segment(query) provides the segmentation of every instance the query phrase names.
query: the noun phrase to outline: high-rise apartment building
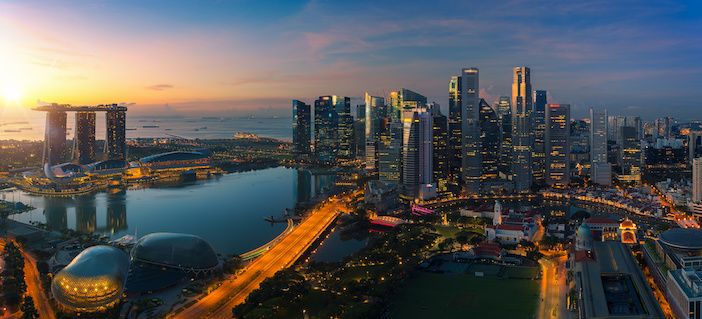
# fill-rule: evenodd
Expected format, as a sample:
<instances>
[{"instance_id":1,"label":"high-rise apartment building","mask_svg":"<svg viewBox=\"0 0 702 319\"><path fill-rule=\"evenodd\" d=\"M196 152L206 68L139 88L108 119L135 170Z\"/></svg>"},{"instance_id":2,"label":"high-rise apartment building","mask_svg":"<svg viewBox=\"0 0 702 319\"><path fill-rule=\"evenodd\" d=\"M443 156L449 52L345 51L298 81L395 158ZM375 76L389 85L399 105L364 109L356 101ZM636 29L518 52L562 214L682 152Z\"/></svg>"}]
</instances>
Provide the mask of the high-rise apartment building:
<instances>
[{"instance_id":1,"label":"high-rise apartment building","mask_svg":"<svg viewBox=\"0 0 702 319\"><path fill-rule=\"evenodd\" d=\"M534 136L534 142L532 154L532 166L534 183L541 185L545 182L545 174L546 170L545 165L545 159L546 155L545 150L545 139L546 123L545 112L547 101L547 91L543 90L535 90L533 94L533 101L532 120Z\"/></svg>"},{"instance_id":2,"label":"high-rise apartment building","mask_svg":"<svg viewBox=\"0 0 702 319\"><path fill-rule=\"evenodd\" d=\"M533 135L531 118L532 104L532 91L530 77L530 68L521 66L523 67L514 67L512 90L512 142L513 146L512 159L512 172L515 192L528 192L532 184L532 167Z\"/></svg>"},{"instance_id":3,"label":"high-rise apartment building","mask_svg":"<svg viewBox=\"0 0 702 319\"><path fill-rule=\"evenodd\" d=\"M298 158L308 158L311 153L311 107L310 105L298 100L292 100L292 114L293 122L292 120L293 138L293 153Z\"/></svg>"},{"instance_id":4,"label":"high-rise apartment building","mask_svg":"<svg viewBox=\"0 0 702 319\"><path fill-rule=\"evenodd\" d=\"M62 163L65 159L66 153L66 134L67 114L63 111L48 111L46 115L45 140L43 152L43 164L47 164L50 166Z\"/></svg>"},{"instance_id":5,"label":"high-rise apartment building","mask_svg":"<svg viewBox=\"0 0 702 319\"><path fill-rule=\"evenodd\" d=\"M126 160L127 155L126 138L126 110L118 109L116 106L114 110L108 110L106 113L106 130L107 128L105 147L105 153L108 159L117 160Z\"/></svg>"},{"instance_id":6,"label":"high-rise apartment building","mask_svg":"<svg viewBox=\"0 0 702 319\"><path fill-rule=\"evenodd\" d=\"M611 176L612 170L611 165L608 161L607 149L608 131L607 127L608 121L607 110L596 111L593 107L590 110L590 137L591 181L594 183L607 186L611 185Z\"/></svg>"},{"instance_id":7,"label":"high-rise apartment building","mask_svg":"<svg viewBox=\"0 0 702 319\"><path fill-rule=\"evenodd\" d=\"M73 153L72 159L79 164L88 164L96 161L95 152L96 115L96 112L75 112L75 131Z\"/></svg>"},{"instance_id":8,"label":"high-rise apartment building","mask_svg":"<svg viewBox=\"0 0 702 319\"><path fill-rule=\"evenodd\" d=\"M463 137L462 142L462 173L463 187L464 191L470 194L476 194L480 192L480 180L482 173L482 168L480 132L480 108L479 85L479 70L476 68L463 68L461 75L461 107L462 133Z\"/></svg>"},{"instance_id":9,"label":"high-rise apartment building","mask_svg":"<svg viewBox=\"0 0 702 319\"><path fill-rule=\"evenodd\" d=\"M433 157L432 153L433 147L432 130L433 130L431 113L425 108L415 108L402 110L402 123L403 127L402 134L402 184L404 193L408 196L425 198L430 197L431 193L435 191L433 184Z\"/></svg>"},{"instance_id":10,"label":"high-rise apartment building","mask_svg":"<svg viewBox=\"0 0 702 319\"><path fill-rule=\"evenodd\" d=\"M546 160L546 183L551 186L564 187L568 185L570 181L570 110L570 105L566 104L548 104L545 109L546 127L545 138Z\"/></svg>"}]
</instances>

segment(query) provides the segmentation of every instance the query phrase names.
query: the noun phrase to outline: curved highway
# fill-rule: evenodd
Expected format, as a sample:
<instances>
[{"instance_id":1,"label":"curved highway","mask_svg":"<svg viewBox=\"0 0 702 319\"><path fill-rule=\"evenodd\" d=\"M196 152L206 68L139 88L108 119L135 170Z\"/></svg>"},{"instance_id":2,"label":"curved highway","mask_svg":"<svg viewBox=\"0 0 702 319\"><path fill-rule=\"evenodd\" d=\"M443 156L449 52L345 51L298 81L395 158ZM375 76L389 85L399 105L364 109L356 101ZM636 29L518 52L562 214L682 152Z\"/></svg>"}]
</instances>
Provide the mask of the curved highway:
<instances>
[{"instance_id":1,"label":"curved highway","mask_svg":"<svg viewBox=\"0 0 702 319\"><path fill-rule=\"evenodd\" d=\"M302 222L283 238L272 248L260 257L252 262L242 273L232 279L227 280L219 287L189 307L174 315L173 318L185 319L196 318L232 318L232 308L244 302L250 293L257 289L264 280L271 277L277 272L292 265L319 237L333 222L341 212L347 212L349 209L345 203L344 198L330 198L327 202L316 208Z\"/></svg>"}]
</instances>

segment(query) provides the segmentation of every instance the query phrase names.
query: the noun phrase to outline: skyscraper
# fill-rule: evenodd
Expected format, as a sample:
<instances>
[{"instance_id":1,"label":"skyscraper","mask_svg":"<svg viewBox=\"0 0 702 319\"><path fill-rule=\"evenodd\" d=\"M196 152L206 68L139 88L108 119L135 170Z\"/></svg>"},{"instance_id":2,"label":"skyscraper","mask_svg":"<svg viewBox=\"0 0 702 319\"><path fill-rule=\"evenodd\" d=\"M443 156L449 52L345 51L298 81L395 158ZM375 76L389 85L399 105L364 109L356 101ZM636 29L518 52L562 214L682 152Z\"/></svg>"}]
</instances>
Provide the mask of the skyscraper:
<instances>
[{"instance_id":1,"label":"skyscraper","mask_svg":"<svg viewBox=\"0 0 702 319\"><path fill-rule=\"evenodd\" d=\"M357 105L356 110L356 115L354 119L354 126L353 130L354 140L353 146L355 155L357 160L366 161L365 150L366 146L365 123L365 105Z\"/></svg>"},{"instance_id":2,"label":"skyscraper","mask_svg":"<svg viewBox=\"0 0 702 319\"><path fill-rule=\"evenodd\" d=\"M402 123L399 121L392 121L388 116L384 121L383 125L386 129L379 135L378 148L378 170L379 180L399 184L401 180L402 141L403 127Z\"/></svg>"},{"instance_id":3,"label":"skyscraper","mask_svg":"<svg viewBox=\"0 0 702 319\"><path fill-rule=\"evenodd\" d=\"M65 160L66 150L66 134L67 114L63 111L47 111L46 116L45 139L43 153L43 164L48 164L49 166L59 164Z\"/></svg>"},{"instance_id":4,"label":"skyscraper","mask_svg":"<svg viewBox=\"0 0 702 319\"><path fill-rule=\"evenodd\" d=\"M548 104L545 109L546 127L545 137L546 161L546 184L553 186L564 187L568 185L570 181L570 163L569 159L570 147L570 105L566 104Z\"/></svg>"},{"instance_id":5,"label":"skyscraper","mask_svg":"<svg viewBox=\"0 0 702 319\"><path fill-rule=\"evenodd\" d=\"M403 88L402 88L397 91L391 92L389 96L389 104L392 110L391 114L391 118L395 119L395 114L400 115L402 110L409 109L409 110L417 108L424 108L427 103L427 98L419 93Z\"/></svg>"},{"instance_id":6,"label":"skyscraper","mask_svg":"<svg viewBox=\"0 0 702 319\"><path fill-rule=\"evenodd\" d=\"M480 131L482 168L481 179L483 183L498 179L499 175L499 168L501 136L501 129L497 113L484 99L480 99ZM483 186L481 190L485 189Z\"/></svg>"},{"instance_id":7,"label":"skyscraper","mask_svg":"<svg viewBox=\"0 0 702 319\"><path fill-rule=\"evenodd\" d=\"M355 158L354 138L354 119L351 113L350 97L339 97L335 106L339 120L338 125L338 147L337 160L341 162L353 160Z\"/></svg>"},{"instance_id":8,"label":"skyscraper","mask_svg":"<svg viewBox=\"0 0 702 319\"><path fill-rule=\"evenodd\" d=\"M500 159L499 162L498 167L501 178L512 180L512 154L513 150L512 137L512 118L510 98L509 96L501 96L497 103L497 111L501 129Z\"/></svg>"},{"instance_id":9,"label":"skyscraper","mask_svg":"<svg viewBox=\"0 0 702 319\"><path fill-rule=\"evenodd\" d=\"M293 121L292 125L293 131L293 153L298 158L308 158L311 152L311 107L310 105L298 100L292 100L292 113Z\"/></svg>"},{"instance_id":10,"label":"skyscraper","mask_svg":"<svg viewBox=\"0 0 702 319\"><path fill-rule=\"evenodd\" d=\"M688 137L688 149L689 159L691 163L696 157L702 157L702 131L690 131Z\"/></svg>"},{"instance_id":11,"label":"skyscraper","mask_svg":"<svg viewBox=\"0 0 702 319\"><path fill-rule=\"evenodd\" d=\"M87 164L95 162L95 138L96 112L75 112L75 131L73 153L73 159L79 164Z\"/></svg>"},{"instance_id":12,"label":"skyscraper","mask_svg":"<svg viewBox=\"0 0 702 319\"><path fill-rule=\"evenodd\" d=\"M386 110L385 99L382 97L372 96L366 92L364 97L365 103L365 142L366 168L370 170L376 170L378 165L378 155L377 155L379 139L385 128L385 118L388 116Z\"/></svg>"},{"instance_id":13,"label":"skyscraper","mask_svg":"<svg viewBox=\"0 0 702 319\"><path fill-rule=\"evenodd\" d=\"M543 184L545 181L545 159L546 155L545 150L545 133L546 127L545 110L547 102L547 92L544 90L535 90L533 94L533 107L532 118L534 137L534 143L532 155L532 164L534 183L539 184Z\"/></svg>"},{"instance_id":14,"label":"skyscraper","mask_svg":"<svg viewBox=\"0 0 702 319\"><path fill-rule=\"evenodd\" d=\"M433 179L436 186L437 192L442 193L447 191L447 187L449 172L449 162L450 155L448 147L449 147L448 124L447 117L441 113L439 105L435 105L431 108L432 118L432 123L433 127L432 131L433 147Z\"/></svg>"},{"instance_id":15,"label":"skyscraper","mask_svg":"<svg viewBox=\"0 0 702 319\"><path fill-rule=\"evenodd\" d=\"M403 131L402 142L402 184L405 195L413 197L425 197L427 190L431 191L433 187L433 160L432 117L426 108L403 109L402 116Z\"/></svg>"},{"instance_id":16,"label":"skyscraper","mask_svg":"<svg viewBox=\"0 0 702 319\"><path fill-rule=\"evenodd\" d=\"M108 110L106 113L106 127L107 131L106 136L105 150L104 151L108 159L119 160L126 160L127 151L126 144L126 110L119 109L115 106L115 110Z\"/></svg>"},{"instance_id":17,"label":"skyscraper","mask_svg":"<svg viewBox=\"0 0 702 319\"><path fill-rule=\"evenodd\" d=\"M476 194L480 192L480 180L482 173L482 166L480 139L480 108L479 85L479 70L476 68L463 68L461 78L461 107L462 133L463 137L462 142L462 176L464 189L467 193Z\"/></svg>"},{"instance_id":18,"label":"skyscraper","mask_svg":"<svg viewBox=\"0 0 702 319\"><path fill-rule=\"evenodd\" d=\"M608 162L607 149L608 131L607 127L608 121L607 110L597 111L591 107L590 112L591 129L590 132L590 147L591 169L591 181L594 183L607 186L611 185L611 163Z\"/></svg>"},{"instance_id":19,"label":"skyscraper","mask_svg":"<svg viewBox=\"0 0 702 319\"><path fill-rule=\"evenodd\" d=\"M525 192L529 191L532 184L532 163L533 135L531 119L532 103L532 92L530 78L530 68L521 66L523 67L514 67L512 91L512 125L513 129L512 138L513 149L512 158L512 170L514 185L515 192Z\"/></svg>"},{"instance_id":20,"label":"skyscraper","mask_svg":"<svg viewBox=\"0 0 702 319\"><path fill-rule=\"evenodd\" d=\"M695 203L702 203L702 158L695 158L692 162L692 169L693 177L692 182L693 190L691 199Z\"/></svg>"},{"instance_id":21,"label":"skyscraper","mask_svg":"<svg viewBox=\"0 0 702 319\"><path fill-rule=\"evenodd\" d=\"M627 126L621 127L622 143L620 150L620 166L623 174L619 176L619 181L637 184L639 184L641 180L641 169L642 165L641 160L641 147L640 140L635 127Z\"/></svg>"},{"instance_id":22,"label":"skyscraper","mask_svg":"<svg viewBox=\"0 0 702 319\"><path fill-rule=\"evenodd\" d=\"M448 180L453 191L460 190L461 181L462 159L462 124L461 91L461 76L452 76L449 83L449 106L448 127L449 137L448 150L450 155L448 162L449 175Z\"/></svg>"},{"instance_id":23,"label":"skyscraper","mask_svg":"<svg viewBox=\"0 0 702 319\"><path fill-rule=\"evenodd\" d=\"M338 134L339 118L336 107L339 97L334 95L329 96L321 96L315 101L314 110L314 116L315 120L314 124L315 154L317 161L323 164L332 164L336 162L338 150Z\"/></svg>"}]
</instances>

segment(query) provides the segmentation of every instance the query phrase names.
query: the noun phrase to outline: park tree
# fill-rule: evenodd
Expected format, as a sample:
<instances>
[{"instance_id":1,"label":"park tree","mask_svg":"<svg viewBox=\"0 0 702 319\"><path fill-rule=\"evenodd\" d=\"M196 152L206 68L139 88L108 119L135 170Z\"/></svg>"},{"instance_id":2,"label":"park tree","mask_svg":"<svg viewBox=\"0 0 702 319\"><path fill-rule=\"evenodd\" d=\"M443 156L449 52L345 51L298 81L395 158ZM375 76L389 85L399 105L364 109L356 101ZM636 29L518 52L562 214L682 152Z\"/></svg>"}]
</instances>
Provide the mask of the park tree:
<instances>
[{"instance_id":1,"label":"park tree","mask_svg":"<svg viewBox=\"0 0 702 319\"><path fill-rule=\"evenodd\" d=\"M34 304L33 299L31 296L26 296L21 306L20 305L20 309L23 313L22 318L25 319L35 319L39 318L39 316Z\"/></svg>"}]
</instances>

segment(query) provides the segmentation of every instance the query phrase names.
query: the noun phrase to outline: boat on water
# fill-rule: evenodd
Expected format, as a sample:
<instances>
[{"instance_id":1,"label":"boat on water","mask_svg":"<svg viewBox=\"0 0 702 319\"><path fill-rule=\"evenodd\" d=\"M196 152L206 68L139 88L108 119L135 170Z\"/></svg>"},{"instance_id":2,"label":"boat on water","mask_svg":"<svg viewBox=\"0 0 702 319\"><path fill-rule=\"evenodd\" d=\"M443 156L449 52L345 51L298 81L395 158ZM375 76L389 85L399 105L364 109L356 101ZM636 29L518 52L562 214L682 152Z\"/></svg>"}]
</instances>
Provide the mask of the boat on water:
<instances>
[{"instance_id":1,"label":"boat on water","mask_svg":"<svg viewBox=\"0 0 702 319\"><path fill-rule=\"evenodd\" d=\"M143 125L142 128L158 128L161 126L157 125Z\"/></svg>"},{"instance_id":2,"label":"boat on water","mask_svg":"<svg viewBox=\"0 0 702 319\"><path fill-rule=\"evenodd\" d=\"M9 133L20 133L21 131L22 130L12 129L5 129L4 132Z\"/></svg>"}]
</instances>

